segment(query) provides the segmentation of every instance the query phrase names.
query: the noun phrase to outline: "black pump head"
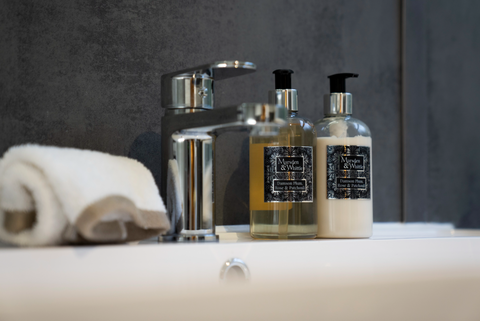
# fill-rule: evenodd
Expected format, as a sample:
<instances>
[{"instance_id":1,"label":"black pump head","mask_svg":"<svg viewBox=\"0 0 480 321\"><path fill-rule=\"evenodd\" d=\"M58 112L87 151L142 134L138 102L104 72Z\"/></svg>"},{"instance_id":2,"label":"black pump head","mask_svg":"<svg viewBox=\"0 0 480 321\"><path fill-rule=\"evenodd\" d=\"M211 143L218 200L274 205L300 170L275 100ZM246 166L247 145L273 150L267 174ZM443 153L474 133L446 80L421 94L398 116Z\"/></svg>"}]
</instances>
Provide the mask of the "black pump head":
<instances>
[{"instance_id":1,"label":"black pump head","mask_svg":"<svg viewBox=\"0 0 480 321\"><path fill-rule=\"evenodd\" d=\"M350 73L338 73L340 74L336 74L328 76L330 80L330 93L335 93L346 92L345 80L348 78L354 77L354 78L358 77L358 74Z\"/></svg>"},{"instance_id":2,"label":"black pump head","mask_svg":"<svg viewBox=\"0 0 480 321\"><path fill-rule=\"evenodd\" d=\"M272 72L275 74L275 89L291 89L291 76L294 72L292 70L286 69L279 69Z\"/></svg>"}]
</instances>

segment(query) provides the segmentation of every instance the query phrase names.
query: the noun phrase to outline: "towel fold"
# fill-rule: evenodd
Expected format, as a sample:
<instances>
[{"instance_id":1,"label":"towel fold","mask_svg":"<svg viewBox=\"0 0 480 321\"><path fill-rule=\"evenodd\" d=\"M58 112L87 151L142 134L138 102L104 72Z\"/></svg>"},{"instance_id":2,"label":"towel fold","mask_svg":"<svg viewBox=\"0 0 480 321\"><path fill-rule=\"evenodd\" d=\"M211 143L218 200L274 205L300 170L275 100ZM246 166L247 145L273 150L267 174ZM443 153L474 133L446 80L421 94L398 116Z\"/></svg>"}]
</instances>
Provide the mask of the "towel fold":
<instances>
[{"instance_id":1,"label":"towel fold","mask_svg":"<svg viewBox=\"0 0 480 321\"><path fill-rule=\"evenodd\" d=\"M33 145L24 145L10 148L0 161L0 239L10 243L26 246L36 246L75 243L108 243L134 241L156 236L170 228L165 207L159 195L158 189L150 172L140 163L132 159L93 151Z\"/></svg>"}]
</instances>

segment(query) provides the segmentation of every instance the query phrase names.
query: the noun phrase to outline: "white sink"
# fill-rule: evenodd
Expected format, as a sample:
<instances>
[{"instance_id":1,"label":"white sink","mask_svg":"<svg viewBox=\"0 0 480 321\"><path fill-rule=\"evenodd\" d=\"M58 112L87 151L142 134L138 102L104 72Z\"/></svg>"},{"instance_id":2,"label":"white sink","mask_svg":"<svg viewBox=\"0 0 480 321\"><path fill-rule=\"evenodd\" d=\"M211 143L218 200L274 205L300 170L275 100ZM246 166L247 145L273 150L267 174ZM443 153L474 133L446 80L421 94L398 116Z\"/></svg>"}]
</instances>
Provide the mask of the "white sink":
<instances>
[{"instance_id":1,"label":"white sink","mask_svg":"<svg viewBox=\"0 0 480 321\"><path fill-rule=\"evenodd\" d=\"M357 240L261 241L253 241L248 236L246 226L218 227L221 242L190 244L156 244L30 249L0 248L0 320L279 320L480 320L480 230L454 230L450 224L374 224L374 235L371 239ZM243 260L251 273L247 282L228 282L220 279L220 272L225 262L233 257Z\"/></svg>"}]
</instances>

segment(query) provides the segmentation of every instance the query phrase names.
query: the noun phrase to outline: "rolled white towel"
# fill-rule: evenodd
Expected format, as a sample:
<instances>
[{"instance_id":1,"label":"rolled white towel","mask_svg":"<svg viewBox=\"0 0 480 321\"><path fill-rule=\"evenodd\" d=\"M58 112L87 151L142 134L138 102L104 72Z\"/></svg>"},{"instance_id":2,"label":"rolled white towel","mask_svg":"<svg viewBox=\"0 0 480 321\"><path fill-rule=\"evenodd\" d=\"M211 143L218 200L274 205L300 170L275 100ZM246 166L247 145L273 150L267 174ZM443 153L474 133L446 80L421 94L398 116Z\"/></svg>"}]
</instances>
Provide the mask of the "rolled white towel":
<instances>
[{"instance_id":1,"label":"rolled white towel","mask_svg":"<svg viewBox=\"0 0 480 321\"><path fill-rule=\"evenodd\" d=\"M135 160L94 151L34 145L23 145L10 148L0 161L0 239L10 243L26 246L35 246L74 243L104 243L134 241L152 237L168 230L170 226L165 207L160 197L152 175L143 165Z\"/></svg>"}]
</instances>

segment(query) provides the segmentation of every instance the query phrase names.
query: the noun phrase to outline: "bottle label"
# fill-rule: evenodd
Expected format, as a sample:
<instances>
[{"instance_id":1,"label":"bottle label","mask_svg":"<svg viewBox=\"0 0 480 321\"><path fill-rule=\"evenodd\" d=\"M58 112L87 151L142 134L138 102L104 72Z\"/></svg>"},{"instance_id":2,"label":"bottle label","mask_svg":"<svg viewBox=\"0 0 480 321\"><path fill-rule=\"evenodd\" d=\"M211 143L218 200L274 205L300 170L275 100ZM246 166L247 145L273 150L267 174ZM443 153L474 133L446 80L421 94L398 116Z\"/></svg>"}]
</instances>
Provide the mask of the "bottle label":
<instances>
[{"instance_id":1,"label":"bottle label","mask_svg":"<svg viewBox=\"0 0 480 321\"><path fill-rule=\"evenodd\" d=\"M313 148L309 146L296 147L296 146L287 147L277 146L264 147L264 203L281 202L313 202Z\"/></svg>"},{"instance_id":2,"label":"bottle label","mask_svg":"<svg viewBox=\"0 0 480 321\"><path fill-rule=\"evenodd\" d=\"M371 183L370 160L370 147L365 146L347 145L327 145L327 199L371 199Z\"/></svg>"}]
</instances>

